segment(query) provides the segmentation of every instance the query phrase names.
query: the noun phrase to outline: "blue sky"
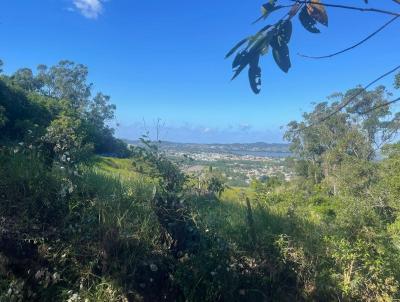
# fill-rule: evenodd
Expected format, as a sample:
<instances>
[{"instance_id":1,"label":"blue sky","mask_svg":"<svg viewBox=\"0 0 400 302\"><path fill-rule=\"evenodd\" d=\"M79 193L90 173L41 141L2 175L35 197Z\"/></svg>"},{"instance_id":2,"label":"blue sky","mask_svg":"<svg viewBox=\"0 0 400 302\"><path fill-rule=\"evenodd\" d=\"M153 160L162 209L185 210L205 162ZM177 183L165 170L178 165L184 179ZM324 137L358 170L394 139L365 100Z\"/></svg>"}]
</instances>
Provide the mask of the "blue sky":
<instances>
[{"instance_id":1,"label":"blue sky","mask_svg":"<svg viewBox=\"0 0 400 302\"><path fill-rule=\"evenodd\" d=\"M90 79L95 85L95 89L110 95L117 106L116 120L120 125L116 133L122 137L135 139L147 130L153 133L155 121L162 118L160 138L165 140L193 142L252 142L257 141L282 142L282 132L280 128L291 120L300 118L302 112L312 108L311 102L321 101L333 92L343 91L356 85L367 83L381 74L399 64L400 20L394 23L378 36L355 50L331 59L314 61L296 56L298 52L314 55L319 55L342 49L363 38L387 21L390 17L374 13L350 12L334 8L328 9L329 19L329 28L322 28L322 35L313 35L305 31L296 20L291 45L292 68L288 74L282 73L275 65L271 57L265 57L262 63L263 71L263 89L260 95L254 95L249 88L246 73L231 83L231 61L223 59L225 54L237 41L259 29L263 24L250 25L259 14L262 1L224 0L185 1L181 0L160 1L118 0L1 0L0 5L0 57L5 63L5 72L10 73L21 67L35 68L40 62L51 66L63 58L88 65L90 72ZM372 1L371 6L380 5L385 8L399 10L399 6L388 0ZM341 3L363 6L362 0L341 1ZM391 86L392 78L381 83Z\"/></svg>"}]
</instances>

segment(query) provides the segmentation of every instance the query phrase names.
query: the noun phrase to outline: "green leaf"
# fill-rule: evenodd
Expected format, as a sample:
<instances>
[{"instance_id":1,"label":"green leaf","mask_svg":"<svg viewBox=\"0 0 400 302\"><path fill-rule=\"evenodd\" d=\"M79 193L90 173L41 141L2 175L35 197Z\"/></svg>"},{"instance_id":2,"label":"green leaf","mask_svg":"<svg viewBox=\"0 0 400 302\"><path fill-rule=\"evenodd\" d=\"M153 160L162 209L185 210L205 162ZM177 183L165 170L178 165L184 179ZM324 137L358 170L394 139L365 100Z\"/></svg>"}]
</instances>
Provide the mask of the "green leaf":
<instances>
[{"instance_id":1,"label":"green leaf","mask_svg":"<svg viewBox=\"0 0 400 302\"><path fill-rule=\"evenodd\" d=\"M270 35L274 28L274 26L268 25L267 25L257 32L255 35L248 38L249 43L248 44L246 48L246 50L248 50L256 43L260 43L260 39L263 39L267 36L265 35Z\"/></svg>"},{"instance_id":2,"label":"green leaf","mask_svg":"<svg viewBox=\"0 0 400 302\"><path fill-rule=\"evenodd\" d=\"M252 91L256 94L260 92L261 78L261 69L259 65L259 60L260 56L266 54L270 43L272 38L276 36L277 30L276 26L267 25L253 36L247 38L248 44L243 50L237 53L232 63L232 66L234 73L232 80L236 78L247 66L249 66L248 75L250 84ZM246 41L242 40L229 53L229 55L234 52L242 46Z\"/></svg>"},{"instance_id":3,"label":"green leaf","mask_svg":"<svg viewBox=\"0 0 400 302\"><path fill-rule=\"evenodd\" d=\"M226 54L225 58L228 58L234 53L245 43L250 39L248 38L246 38L244 39L239 42Z\"/></svg>"},{"instance_id":4,"label":"green leaf","mask_svg":"<svg viewBox=\"0 0 400 302\"><path fill-rule=\"evenodd\" d=\"M273 30L269 30L265 32L258 35L257 39L250 50L252 52L256 52L260 53L265 47L269 45L271 40L274 36L275 35L275 31Z\"/></svg>"},{"instance_id":5,"label":"green leaf","mask_svg":"<svg viewBox=\"0 0 400 302\"><path fill-rule=\"evenodd\" d=\"M290 20L286 20L288 21L283 22L281 26L279 28L279 38L282 43L287 44L289 43L291 38L292 32L292 23Z\"/></svg>"},{"instance_id":6,"label":"green leaf","mask_svg":"<svg viewBox=\"0 0 400 302\"><path fill-rule=\"evenodd\" d=\"M289 53L289 49L286 43L277 48L273 48L272 54L273 52L273 57L276 63L279 67L280 69L286 73L288 72L291 66L291 63Z\"/></svg>"},{"instance_id":7,"label":"green leaf","mask_svg":"<svg viewBox=\"0 0 400 302\"><path fill-rule=\"evenodd\" d=\"M270 44L272 48L276 49L280 48L280 45L278 37L279 35L277 34L271 39Z\"/></svg>"},{"instance_id":8,"label":"green leaf","mask_svg":"<svg viewBox=\"0 0 400 302\"><path fill-rule=\"evenodd\" d=\"M274 24L273 26L269 24L265 26L258 31L257 34L260 34L268 30L269 29L274 28L275 26Z\"/></svg>"},{"instance_id":9,"label":"green leaf","mask_svg":"<svg viewBox=\"0 0 400 302\"><path fill-rule=\"evenodd\" d=\"M249 63L249 56L250 56L248 51L244 50L245 51L240 52L236 55L235 59L233 62L232 66L234 70L234 74L231 80L235 79L244 69Z\"/></svg>"},{"instance_id":10,"label":"green leaf","mask_svg":"<svg viewBox=\"0 0 400 302\"><path fill-rule=\"evenodd\" d=\"M304 6L299 15L299 18L301 23L305 29L312 33L320 33L320 31L319 29L315 27L316 23L316 21L308 14L306 6L305 8Z\"/></svg>"},{"instance_id":11,"label":"green leaf","mask_svg":"<svg viewBox=\"0 0 400 302\"><path fill-rule=\"evenodd\" d=\"M233 69L237 67L242 64L245 60L246 54L247 56L247 52L245 49L244 51L238 52L235 57L235 58L232 63L232 67Z\"/></svg>"},{"instance_id":12,"label":"green leaf","mask_svg":"<svg viewBox=\"0 0 400 302\"><path fill-rule=\"evenodd\" d=\"M276 2L276 0L272 0L262 5L261 10L262 15L256 20L252 23L254 24L263 19L265 19L273 12L282 8L284 7L282 6L275 6Z\"/></svg>"},{"instance_id":13,"label":"green leaf","mask_svg":"<svg viewBox=\"0 0 400 302\"><path fill-rule=\"evenodd\" d=\"M257 56L252 57L250 63L249 61L250 67L249 65L248 75L250 86L252 90L255 94L257 94L262 90L260 89L261 83L261 69L259 66L259 56L255 55Z\"/></svg>"}]
</instances>

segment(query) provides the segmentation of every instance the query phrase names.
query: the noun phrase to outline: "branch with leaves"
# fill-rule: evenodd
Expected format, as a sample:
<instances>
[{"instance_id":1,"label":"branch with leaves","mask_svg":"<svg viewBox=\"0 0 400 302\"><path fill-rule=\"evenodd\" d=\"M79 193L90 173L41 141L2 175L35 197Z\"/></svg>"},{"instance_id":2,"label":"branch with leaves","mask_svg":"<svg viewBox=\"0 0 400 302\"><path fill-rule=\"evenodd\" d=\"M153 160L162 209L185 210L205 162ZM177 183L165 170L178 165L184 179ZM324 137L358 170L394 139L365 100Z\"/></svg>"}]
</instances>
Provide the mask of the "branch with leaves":
<instances>
[{"instance_id":1,"label":"branch with leaves","mask_svg":"<svg viewBox=\"0 0 400 302\"><path fill-rule=\"evenodd\" d=\"M244 39L239 42L227 53L226 58L228 58L235 54L232 64L232 68L234 72L232 80L236 78L240 73L248 67L248 75L250 86L253 92L257 94L261 91L261 75L260 58L265 55L271 52L274 59L277 65L283 72L287 73L291 67L290 53L288 45L291 39L293 26L292 19L297 15L303 27L308 31L315 34L320 33L318 25L328 26L328 15L326 11L326 7L336 8L366 12L372 12L395 16L363 40L343 50L326 56L314 57L312 58L328 58L345 52L354 49L370 39L398 19L400 13L376 8L367 8L335 4L324 4L319 0L308 1L296 0L290 0L294 3L290 5L281 5L279 0L268 0L270 1L262 5L262 16L255 21L254 23L267 18L270 14L283 9L287 9L286 14L280 19L276 23L267 25L260 30L255 34ZM399 4L400 0L392 0ZM368 4L367 0L363 1Z\"/></svg>"}]
</instances>

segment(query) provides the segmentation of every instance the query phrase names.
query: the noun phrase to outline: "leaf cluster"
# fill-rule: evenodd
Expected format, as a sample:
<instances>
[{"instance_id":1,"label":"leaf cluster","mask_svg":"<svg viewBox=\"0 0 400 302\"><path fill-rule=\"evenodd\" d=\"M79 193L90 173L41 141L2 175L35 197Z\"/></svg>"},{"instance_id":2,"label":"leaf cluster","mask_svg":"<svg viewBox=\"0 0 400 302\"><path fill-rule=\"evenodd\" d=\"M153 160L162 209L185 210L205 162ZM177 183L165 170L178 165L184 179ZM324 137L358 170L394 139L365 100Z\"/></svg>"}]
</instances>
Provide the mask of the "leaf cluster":
<instances>
[{"instance_id":1,"label":"leaf cluster","mask_svg":"<svg viewBox=\"0 0 400 302\"><path fill-rule=\"evenodd\" d=\"M248 75L250 86L253 92L257 94L261 91L261 75L260 58L268 54L271 50L274 61L283 72L287 73L291 67L290 53L288 45L291 39L293 29L292 18L298 14L301 23L306 30L313 33L318 33L320 32L316 25L318 23L328 27L328 17L324 7L319 0L305 4L296 3L290 6L289 12L282 18L275 23L267 25L260 30L256 34L239 41L226 55L226 59L236 53L232 63L234 73L232 80L236 78L247 66L248 68ZM270 14L288 6L278 5L276 0L272 0L262 6L262 16L256 22L262 19L266 19Z\"/></svg>"},{"instance_id":2,"label":"leaf cluster","mask_svg":"<svg viewBox=\"0 0 400 302\"><path fill-rule=\"evenodd\" d=\"M236 78L248 65L248 77L252 91L257 94L260 92L261 80L261 75L260 58L268 53L268 49L272 48L272 54L275 61L279 68L286 73L290 70L291 64L288 44L292 33L292 19L297 16L302 27L310 33L317 34L321 32L318 25L322 25L327 27L329 22L326 7L355 11L379 13L393 17L367 37L355 44L340 51L335 52L331 54L322 56L316 56L300 55L304 57L316 59L330 58L351 50L359 46L369 40L395 21L400 17L400 13L377 8L367 8L338 4L325 4L320 0L291 0L292 4L284 5L283 1L275 0L270 0L261 7L262 14L254 23L267 18L274 13L283 9L287 9L283 17L279 19L274 23L269 24L253 35L242 40L231 49L226 56L227 58L236 53L232 64L232 68L234 72L232 79ZM394 0L395 3L399 4L398 0ZM368 0L363 2L368 5Z\"/></svg>"}]
</instances>

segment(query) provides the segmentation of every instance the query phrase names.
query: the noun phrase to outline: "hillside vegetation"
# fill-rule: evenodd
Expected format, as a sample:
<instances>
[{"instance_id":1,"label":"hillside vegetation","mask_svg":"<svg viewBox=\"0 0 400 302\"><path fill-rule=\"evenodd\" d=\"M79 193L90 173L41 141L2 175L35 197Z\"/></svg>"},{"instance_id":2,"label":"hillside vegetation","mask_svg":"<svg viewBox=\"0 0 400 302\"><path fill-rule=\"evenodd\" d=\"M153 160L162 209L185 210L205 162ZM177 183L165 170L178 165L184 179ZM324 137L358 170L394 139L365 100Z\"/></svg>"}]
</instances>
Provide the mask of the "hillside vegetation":
<instances>
[{"instance_id":1,"label":"hillside vegetation","mask_svg":"<svg viewBox=\"0 0 400 302\"><path fill-rule=\"evenodd\" d=\"M108 125L115 109L104 94L91 95L92 87L86 82L87 68L65 61L51 68L41 66L36 74L25 68L9 76L0 77L0 301L294 301L397 301L400 297L400 144L392 144L399 127L398 114L392 114L387 105L373 111L368 110L385 102L388 91L383 87L364 92L348 109L313 127L307 127L320 117L333 111L336 105L346 100L349 94L337 95L333 103L316 104L313 112L304 114L304 121L290 123L286 136L297 159L292 162L298 176L290 182L274 177L253 181L248 188L227 187L217 171L211 169L201 178L193 178L182 173L177 164L171 162L156 144L143 137L141 145L130 149L121 141L113 137L113 131ZM376 160L378 152L383 159Z\"/></svg>"}]
</instances>

